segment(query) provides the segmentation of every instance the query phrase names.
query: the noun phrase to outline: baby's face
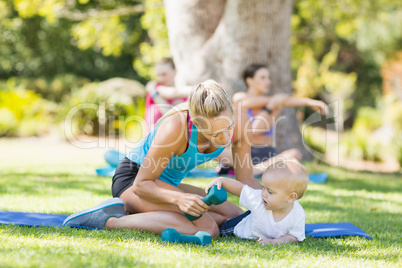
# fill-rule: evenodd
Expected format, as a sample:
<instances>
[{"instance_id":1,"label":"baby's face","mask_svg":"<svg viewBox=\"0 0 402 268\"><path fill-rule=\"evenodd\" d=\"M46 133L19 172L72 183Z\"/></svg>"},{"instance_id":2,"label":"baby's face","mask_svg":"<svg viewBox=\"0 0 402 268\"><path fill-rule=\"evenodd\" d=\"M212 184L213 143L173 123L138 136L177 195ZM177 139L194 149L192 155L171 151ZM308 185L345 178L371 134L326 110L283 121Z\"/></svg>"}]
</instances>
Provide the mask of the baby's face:
<instances>
[{"instance_id":1,"label":"baby's face","mask_svg":"<svg viewBox=\"0 0 402 268\"><path fill-rule=\"evenodd\" d=\"M282 180L274 173L268 173L263 175L262 182L264 188L262 192L262 197L264 205L267 210L277 210L286 209L290 203L288 202L290 194L287 187L287 183L284 183L284 180Z\"/></svg>"}]
</instances>

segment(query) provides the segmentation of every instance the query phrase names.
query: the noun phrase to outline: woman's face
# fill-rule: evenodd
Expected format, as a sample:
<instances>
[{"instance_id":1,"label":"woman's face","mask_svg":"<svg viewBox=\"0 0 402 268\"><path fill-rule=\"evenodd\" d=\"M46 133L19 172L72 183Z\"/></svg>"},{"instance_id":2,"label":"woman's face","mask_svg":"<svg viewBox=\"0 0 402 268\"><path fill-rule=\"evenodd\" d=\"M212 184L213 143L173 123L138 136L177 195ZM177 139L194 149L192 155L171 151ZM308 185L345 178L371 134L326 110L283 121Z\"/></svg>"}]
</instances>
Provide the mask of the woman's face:
<instances>
[{"instance_id":1,"label":"woman's face","mask_svg":"<svg viewBox=\"0 0 402 268\"><path fill-rule=\"evenodd\" d=\"M257 70L252 78L247 78L247 83L249 88L251 88L261 94L263 94L268 93L270 84L271 82L269 76L269 72L267 68L262 68Z\"/></svg>"},{"instance_id":2,"label":"woman's face","mask_svg":"<svg viewBox=\"0 0 402 268\"><path fill-rule=\"evenodd\" d=\"M162 85L165 86L174 86L174 79L176 74L176 70L172 68L172 66L168 64L158 64L155 66L157 78L157 83Z\"/></svg>"},{"instance_id":3,"label":"woman's face","mask_svg":"<svg viewBox=\"0 0 402 268\"><path fill-rule=\"evenodd\" d=\"M205 136L209 140L216 146L225 147L229 145L231 141L233 135L234 129L235 124L233 115L229 112L225 112L220 115L214 118L206 118L197 121L203 121L202 123L203 127L197 127L204 137Z\"/></svg>"}]
</instances>

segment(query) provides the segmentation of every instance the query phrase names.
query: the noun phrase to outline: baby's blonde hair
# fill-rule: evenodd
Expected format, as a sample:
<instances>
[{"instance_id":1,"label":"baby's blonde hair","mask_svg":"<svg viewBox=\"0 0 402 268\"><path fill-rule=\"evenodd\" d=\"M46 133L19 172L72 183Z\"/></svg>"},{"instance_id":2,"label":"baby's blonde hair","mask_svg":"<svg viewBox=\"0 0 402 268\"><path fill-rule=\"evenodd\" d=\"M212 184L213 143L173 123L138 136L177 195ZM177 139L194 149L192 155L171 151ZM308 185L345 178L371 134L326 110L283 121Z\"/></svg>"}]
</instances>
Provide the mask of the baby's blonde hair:
<instances>
[{"instance_id":1,"label":"baby's blonde hair","mask_svg":"<svg viewBox=\"0 0 402 268\"><path fill-rule=\"evenodd\" d=\"M225 90L222 85L211 79L209 79L193 87L189 96L188 102L180 104L174 107L160 119L163 119L178 112L185 111L189 111L190 116L195 125L198 126L205 127L205 118L213 118L218 116L227 110L232 116L233 114L232 101Z\"/></svg>"},{"instance_id":2,"label":"baby's blonde hair","mask_svg":"<svg viewBox=\"0 0 402 268\"><path fill-rule=\"evenodd\" d=\"M304 194L306 192L309 180L308 174L304 166L295 158L290 158L286 159L284 158L280 158L268 167L264 174L274 172L279 176L278 179L284 179L283 183L288 187L289 192L295 192L297 195L297 199L300 199Z\"/></svg>"}]
</instances>

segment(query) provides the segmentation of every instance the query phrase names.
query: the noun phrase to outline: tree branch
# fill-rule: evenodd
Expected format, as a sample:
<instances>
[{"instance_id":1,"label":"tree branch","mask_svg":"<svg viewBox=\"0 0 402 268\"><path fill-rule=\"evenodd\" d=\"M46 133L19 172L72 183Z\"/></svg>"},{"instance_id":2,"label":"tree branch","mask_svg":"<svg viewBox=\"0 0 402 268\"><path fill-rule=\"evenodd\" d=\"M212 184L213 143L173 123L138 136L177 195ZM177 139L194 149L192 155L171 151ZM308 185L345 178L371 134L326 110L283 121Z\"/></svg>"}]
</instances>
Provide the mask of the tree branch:
<instances>
[{"instance_id":1,"label":"tree branch","mask_svg":"<svg viewBox=\"0 0 402 268\"><path fill-rule=\"evenodd\" d=\"M119 7L115 9L107 10L102 10L100 11L95 9L91 9L85 12L80 12L72 11L68 9L62 9L57 13L57 17L60 18L64 18L75 21L80 21L85 20L91 17L98 18L105 18L115 16L124 16L144 12L144 6L142 5L137 5L135 6L131 6Z\"/></svg>"}]
</instances>

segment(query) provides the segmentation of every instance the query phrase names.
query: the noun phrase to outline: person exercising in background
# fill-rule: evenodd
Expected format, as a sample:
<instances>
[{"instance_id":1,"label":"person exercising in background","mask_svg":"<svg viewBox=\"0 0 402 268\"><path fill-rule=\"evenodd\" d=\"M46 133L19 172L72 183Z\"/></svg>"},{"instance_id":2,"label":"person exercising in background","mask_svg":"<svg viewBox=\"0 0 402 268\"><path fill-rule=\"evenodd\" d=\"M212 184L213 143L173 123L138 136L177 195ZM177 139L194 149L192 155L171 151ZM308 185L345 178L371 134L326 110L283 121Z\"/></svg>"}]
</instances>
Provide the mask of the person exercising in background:
<instances>
[{"instance_id":1,"label":"person exercising in background","mask_svg":"<svg viewBox=\"0 0 402 268\"><path fill-rule=\"evenodd\" d=\"M298 149L294 148L286 150L278 154L274 144L274 138L276 122L283 107L294 107L307 106L318 111L322 114L327 114L327 107L325 103L321 101L308 98L300 98L284 94L275 94L271 96L266 96L270 89L271 82L268 67L262 64L251 64L245 68L242 77L247 87L247 92L238 92L233 95L233 105L237 108L239 107L249 115L252 128L252 137L251 152L254 174L257 176L261 175L266 168L272 164L275 158L295 158L301 162L302 154ZM218 175L233 175L233 168L232 155L229 147L217 159L221 164Z\"/></svg>"},{"instance_id":2,"label":"person exercising in background","mask_svg":"<svg viewBox=\"0 0 402 268\"><path fill-rule=\"evenodd\" d=\"M147 83L146 88L147 92L145 112L144 118L146 123L147 133L154 129L156 122L168 111L174 106L183 102L187 101L187 97L192 87L176 87L175 84L176 69L172 58L163 58L155 64L155 69L157 78L156 81L151 81Z\"/></svg>"}]
</instances>

